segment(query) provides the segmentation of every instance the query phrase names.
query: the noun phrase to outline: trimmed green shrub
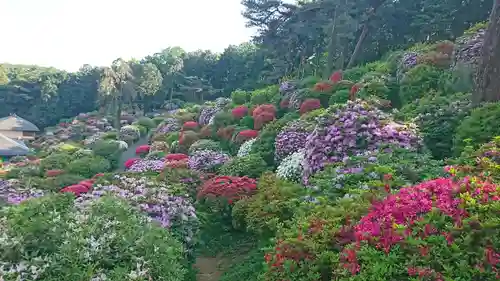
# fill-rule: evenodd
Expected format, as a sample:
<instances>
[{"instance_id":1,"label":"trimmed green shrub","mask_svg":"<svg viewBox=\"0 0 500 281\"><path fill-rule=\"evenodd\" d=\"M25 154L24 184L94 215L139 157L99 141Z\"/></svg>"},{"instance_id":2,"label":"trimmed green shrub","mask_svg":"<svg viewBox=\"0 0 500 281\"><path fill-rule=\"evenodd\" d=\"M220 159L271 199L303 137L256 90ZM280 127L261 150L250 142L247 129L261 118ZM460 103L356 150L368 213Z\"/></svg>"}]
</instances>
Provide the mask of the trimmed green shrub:
<instances>
[{"instance_id":1,"label":"trimmed green shrub","mask_svg":"<svg viewBox=\"0 0 500 281\"><path fill-rule=\"evenodd\" d=\"M250 95L248 92L238 89L231 93L231 97L232 101L235 105L242 105L248 102Z\"/></svg>"},{"instance_id":2,"label":"trimmed green shrub","mask_svg":"<svg viewBox=\"0 0 500 281\"><path fill-rule=\"evenodd\" d=\"M73 158L71 155L64 153L53 153L41 160L40 164L40 168L42 171L58 169L65 169L66 167Z\"/></svg>"},{"instance_id":3,"label":"trimmed green shrub","mask_svg":"<svg viewBox=\"0 0 500 281\"><path fill-rule=\"evenodd\" d=\"M267 164L262 157L258 154L251 154L241 157L237 157L226 163L220 168L219 174L223 175L236 176L247 176L251 178L259 178L263 172L267 171Z\"/></svg>"},{"instance_id":4,"label":"trimmed green shrub","mask_svg":"<svg viewBox=\"0 0 500 281\"><path fill-rule=\"evenodd\" d=\"M107 172L111 170L111 162L104 158L99 156L91 157L87 156L73 161L69 164L66 170L70 173L80 175L84 177L90 178L94 176L95 174Z\"/></svg>"},{"instance_id":5,"label":"trimmed green shrub","mask_svg":"<svg viewBox=\"0 0 500 281\"><path fill-rule=\"evenodd\" d=\"M141 126L145 127L148 131L152 129L156 128L157 124L156 125L155 121L150 118L146 117L141 117L137 120L137 124L140 126Z\"/></svg>"}]
</instances>

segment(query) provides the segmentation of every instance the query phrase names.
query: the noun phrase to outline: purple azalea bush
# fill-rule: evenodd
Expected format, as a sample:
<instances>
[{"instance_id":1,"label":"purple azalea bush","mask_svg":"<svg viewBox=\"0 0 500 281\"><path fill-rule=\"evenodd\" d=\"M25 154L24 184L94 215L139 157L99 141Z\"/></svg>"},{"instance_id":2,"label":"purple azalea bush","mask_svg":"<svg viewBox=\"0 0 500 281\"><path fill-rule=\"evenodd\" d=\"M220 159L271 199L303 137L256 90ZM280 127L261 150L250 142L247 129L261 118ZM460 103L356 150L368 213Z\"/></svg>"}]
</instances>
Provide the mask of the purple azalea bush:
<instances>
[{"instance_id":1,"label":"purple azalea bush","mask_svg":"<svg viewBox=\"0 0 500 281\"><path fill-rule=\"evenodd\" d=\"M281 83L279 89L280 93L286 93L295 89L295 85L291 82L290 81L286 81Z\"/></svg>"},{"instance_id":2,"label":"purple azalea bush","mask_svg":"<svg viewBox=\"0 0 500 281\"><path fill-rule=\"evenodd\" d=\"M146 172L152 172L150 171L157 172L162 171L165 165L165 161L163 160L152 160L140 159L135 162L127 171L130 172L139 172L137 173Z\"/></svg>"},{"instance_id":3,"label":"purple azalea bush","mask_svg":"<svg viewBox=\"0 0 500 281\"><path fill-rule=\"evenodd\" d=\"M282 130L277 136L275 140L275 159L279 162L288 156L296 152L305 147L306 139L310 133L300 121L294 121L289 125Z\"/></svg>"},{"instance_id":4,"label":"purple azalea bush","mask_svg":"<svg viewBox=\"0 0 500 281\"><path fill-rule=\"evenodd\" d=\"M210 120L214 117L216 113L220 111L221 109L217 107L212 107L206 106L208 107L203 107L201 111L198 119L198 123L202 126L209 124Z\"/></svg>"},{"instance_id":5,"label":"purple azalea bush","mask_svg":"<svg viewBox=\"0 0 500 281\"><path fill-rule=\"evenodd\" d=\"M21 187L19 182L15 180L0 180L0 201L4 201L5 203L12 204L19 204L24 201L29 199L36 198L43 196L44 192L40 190L33 189Z\"/></svg>"},{"instance_id":6,"label":"purple azalea bush","mask_svg":"<svg viewBox=\"0 0 500 281\"><path fill-rule=\"evenodd\" d=\"M115 175L114 179L117 183L109 185L96 185L91 193L83 194L75 200L77 206L84 207L103 196L115 196L125 200L146 214L154 221L160 224L162 227L170 229L187 247L191 251L194 245L194 237L198 231L199 223L194 207L187 196L177 196L170 194L167 184L155 182L145 177L136 178L123 175Z\"/></svg>"},{"instance_id":7,"label":"purple azalea bush","mask_svg":"<svg viewBox=\"0 0 500 281\"><path fill-rule=\"evenodd\" d=\"M173 118L166 118L162 123L157 129L156 132L159 133L164 134L168 133L175 132L179 131L181 128L177 119Z\"/></svg>"},{"instance_id":8,"label":"purple azalea bush","mask_svg":"<svg viewBox=\"0 0 500 281\"><path fill-rule=\"evenodd\" d=\"M213 172L222 165L230 160L230 156L227 154L221 152L208 150L199 150L190 155L188 159L188 167L193 170L205 172Z\"/></svg>"},{"instance_id":9,"label":"purple azalea bush","mask_svg":"<svg viewBox=\"0 0 500 281\"><path fill-rule=\"evenodd\" d=\"M305 156L303 161L304 173L304 182L308 183L308 178L313 174L322 169L326 164L342 161L345 157L362 154L368 151L373 151L384 145L390 144L394 144L404 148L415 148L421 145L421 140L418 136L413 128L393 122L390 117L366 102L360 100L356 100L330 108L326 116L316 127L313 133L308 136L305 145Z\"/></svg>"},{"instance_id":10,"label":"purple azalea bush","mask_svg":"<svg viewBox=\"0 0 500 281\"><path fill-rule=\"evenodd\" d=\"M471 36L464 37L457 40L458 47L457 47L454 55L455 61L455 65L462 63L468 64L472 64L474 67L478 62L479 58L481 57L482 49L485 37L486 29L480 29L479 31Z\"/></svg>"}]
</instances>

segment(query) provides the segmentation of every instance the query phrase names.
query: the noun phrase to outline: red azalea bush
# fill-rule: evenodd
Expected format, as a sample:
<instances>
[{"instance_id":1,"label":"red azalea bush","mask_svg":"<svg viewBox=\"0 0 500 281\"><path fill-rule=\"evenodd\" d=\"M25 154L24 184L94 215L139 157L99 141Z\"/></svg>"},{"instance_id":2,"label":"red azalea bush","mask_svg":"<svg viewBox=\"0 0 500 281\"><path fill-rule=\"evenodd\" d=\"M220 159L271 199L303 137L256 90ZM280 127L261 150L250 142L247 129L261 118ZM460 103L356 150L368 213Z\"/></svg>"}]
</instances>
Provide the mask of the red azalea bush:
<instances>
[{"instance_id":1,"label":"red azalea bush","mask_svg":"<svg viewBox=\"0 0 500 281\"><path fill-rule=\"evenodd\" d=\"M254 119L254 129L258 130L262 128L265 124L275 119L276 111L276 109L274 105L270 104L264 104L259 106L253 110L252 115Z\"/></svg>"},{"instance_id":2,"label":"red azalea bush","mask_svg":"<svg viewBox=\"0 0 500 281\"><path fill-rule=\"evenodd\" d=\"M244 130L240 132L239 132L237 136L236 137L236 141L240 143L246 141L250 139L257 138L259 133L259 131L255 130Z\"/></svg>"},{"instance_id":3,"label":"red azalea bush","mask_svg":"<svg viewBox=\"0 0 500 281\"><path fill-rule=\"evenodd\" d=\"M124 164L125 168L129 169L136 161L140 160L140 158L133 158L126 160Z\"/></svg>"},{"instance_id":4,"label":"red azalea bush","mask_svg":"<svg viewBox=\"0 0 500 281\"><path fill-rule=\"evenodd\" d=\"M236 201L245 197L250 196L256 191L256 180L246 177L224 176L217 176L206 181L201 187L197 195L198 200L206 199L211 198L221 198L226 200L230 204Z\"/></svg>"},{"instance_id":5,"label":"red azalea bush","mask_svg":"<svg viewBox=\"0 0 500 281\"><path fill-rule=\"evenodd\" d=\"M374 203L369 213L363 217L353 229L354 241L344 249L340 257L340 266L338 274L354 280L408 280L419 277L425 280L498 280L500 276L500 229L498 225L498 215L500 211L500 186L467 177L459 181L448 178L442 178L425 182L414 186L402 188L397 194L390 195L381 202Z\"/></svg>"},{"instance_id":6,"label":"red azalea bush","mask_svg":"<svg viewBox=\"0 0 500 281\"><path fill-rule=\"evenodd\" d=\"M350 90L349 97L350 100L354 100L356 99L356 95L359 90L360 90L361 86L358 84L354 84L351 88Z\"/></svg>"},{"instance_id":7,"label":"red azalea bush","mask_svg":"<svg viewBox=\"0 0 500 281\"><path fill-rule=\"evenodd\" d=\"M90 189L90 188L84 185L80 184L78 184L74 185L68 186L60 190L60 192L69 192L73 193L77 196L78 196L82 193L87 193Z\"/></svg>"},{"instance_id":8,"label":"red azalea bush","mask_svg":"<svg viewBox=\"0 0 500 281\"><path fill-rule=\"evenodd\" d=\"M197 128L198 127L198 123L194 121L188 121L183 124L183 129L186 130L192 130Z\"/></svg>"},{"instance_id":9,"label":"red azalea bush","mask_svg":"<svg viewBox=\"0 0 500 281\"><path fill-rule=\"evenodd\" d=\"M54 177L62 174L66 172L63 170L57 169L53 169L55 170L47 170L45 174L46 177Z\"/></svg>"},{"instance_id":10,"label":"red azalea bush","mask_svg":"<svg viewBox=\"0 0 500 281\"><path fill-rule=\"evenodd\" d=\"M173 154L169 154L165 156L165 159L168 161L176 161L187 160L189 155L180 153L175 153Z\"/></svg>"},{"instance_id":11,"label":"red azalea bush","mask_svg":"<svg viewBox=\"0 0 500 281\"><path fill-rule=\"evenodd\" d=\"M137 155L143 155L149 153L150 149L150 146L148 145L142 145L137 147L135 152L136 152Z\"/></svg>"},{"instance_id":12,"label":"red azalea bush","mask_svg":"<svg viewBox=\"0 0 500 281\"><path fill-rule=\"evenodd\" d=\"M334 83L336 83L342 80L342 71L338 70L339 71L335 71L330 77L330 81Z\"/></svg>"},{"instance_id":13,"label":"red azalea bush","mask_svg":"<svg viewBox=\"0 0 500 281\"><path fill-rule=\"evenodd\" d=\"M240 119L247 115L249 111L248 107L241 105L232 110L232 116L236 119Z\"/></svg>"},{"instance_id":14,"label":"red azalea bush","mask_svg":"<svg viewBox=\"0 0 500 281\"><path fill-rule=\"evenodd\" d=\"M299 111L300 115L302 115L311 111L321 108L321 103L319 99L305 99L307 100L303 101L300 107Z\"/></svg>"},{"instance_id":15,"label":"red azalea bush","mask_svg":"<svg viewBox=\"0 0 500 281\"><path fill-rule=\"evenodd\" d=\"M330 83L324 82L319 82L315 84L313 88L313 91L320 92L327 92L331 90L332 89L332 85Z\"/></svg>"},{"instance_id":16,"label":"red azalea bush","mask_svg":"<svg viewBox=\"0 0 500 281\"><path fill-rule=\"evenodd\" d=\"M187 169L188 167L188 159L186 158L184 159L176 160L172 160L166 161L165 166L165 167L175 169Z\"/></svg>"}]
</instances>

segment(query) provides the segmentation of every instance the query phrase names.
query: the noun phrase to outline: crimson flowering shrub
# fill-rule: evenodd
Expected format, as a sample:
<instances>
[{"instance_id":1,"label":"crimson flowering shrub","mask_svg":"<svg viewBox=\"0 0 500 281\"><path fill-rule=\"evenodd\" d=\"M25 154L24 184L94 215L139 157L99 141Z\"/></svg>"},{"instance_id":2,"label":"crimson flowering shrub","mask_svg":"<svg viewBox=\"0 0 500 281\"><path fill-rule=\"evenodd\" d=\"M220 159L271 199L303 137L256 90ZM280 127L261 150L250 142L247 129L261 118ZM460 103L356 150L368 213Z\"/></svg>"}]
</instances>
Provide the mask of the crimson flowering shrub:
<instances>
[{"instance_id":1,"label":"crimson flowering shrub","mask_svg":"<svg viewBox=\"0 0 500 281\"><path fill-rule=\"evenodd\" d=\"M127 159L124 164L125 168L128 169L137 161L141 159L139 158L130 158L132 159Z\"/></svg>"},{"instance_id":2,"label":"crimson flowering shrub","mask_svg":"<svg viewBox=\"0 0 500 281\"><path fill-rule=\"evenodd\" d=\"M265 124L275 119L276 111L276 109L274 105L270 104L262 104L257 107L253 110L251 114L254 119L254 129L258 130L262 128Z\"/></svg>"},{"instance_id":3,"label":"crimson flowering shrub","mask_svg":"<svg viewBox=\"0 0 500 281\"><path fill-rule=\"evenodd\" d=\"M369 213L362 218L353 229L354 241L343 250L337 274L355 280L410 280L417 277L429 280L498 280L500 276L500 247L498 221L498 213L500 209L500 190L499 186L473 178L467 177L465 179L441 178L429 181L410 187L402 188L398 193L390 195L381 202L374 202Z\"/></svg>"},{"instance_id":4,"label":"crimson flowering shrub","mask_svg":"<svg viewBox=\"0 0 500 281\"><path fill-rule=\"evenodd\" d=\"M244 142L248 140L253 139L258 137L259 133L257 130L243 130L238 133L236 137L236 141L240 143Z\"/></svg>"},{"instance_id":5,"label":"crimson flowering shrub","mask_svg":"<svg viewBox=\"0 0 500 281\"><path fill-rule=\"evenodd\" d=\"M321 103L319 99L305 99L307 100L303 101L300 107L299 112L302 115L311 111L321 108Z\"/></svg>"},{"instance_id":6,"label":"crimson flowering shrub","mask_svg":"<svg viewBox=\"0 0 500 281\"><path fill-rule=\"evenodd\" d=\"M183 130L194 130L198 128L198 123L194 121L188 121L183 124Z\"/></svg>"},{"instance_id":7,"label":"crimson flowering shrub","mask_svg":"<svg viewBox=\"0 0 500 281\"><path fill-rule=\"evenodd\" d=\"M180 161L186 159L188 159L188 155L187 154L177 153L173 153L165 156L166 161Z\"/></svg>"},{"instance_id":8,"label":"crimson flowering shrub","mask_svg":"<svg viewBox=\"0 0 500 281\"><path fill-rule=\"evenodd\" d=\"M332 74L329 79L330 79L331 82L336 83L342 80L343 76L343 74L341 70L339 70L332 73Z\"/></svg>"},{"instance_id":9,"label":"crimson flowering shrub","mask_svg":"<svg viewBox=\"0 0 500 281\"><path fill-rule=\"evenodd\" d=\"M217 176L205 182L201 187L197 195L198 200L211 199L217 198L218 199L224 199L227 203L232 204L237 201L246 197L250 196L254 194L256 190L256 180L248 177L224 176Z\"/></svg>"},{"instance_id":10,"label":"crimson flowering shrub","mask_svg":"<svg viewBox=\"0 0 500 281\"><path fill-rule=\"evenodd\" d=\"M233 109L232 110L231 112L233 117L237 119L240 119L247 115L249 111L248 107L244 106L245 105L240 105Z\"/></svg>"},{"instance_id":11,"label":"crimson flowering shrub","mask_svg":"<svg viewBox=\"0 0 500 281\"><path fill-rule=\"evenodd\" d=\"M313 91L318 92L326 92L330 91L333 87L330 83L326 82L319 82L315 84L313 88Z\"/></svg>"},{"instance_id":12,"label":"crimson flowering shrub","mask_svg":"<svg viewBox=\"0 0 500 281\"><path fill-rule=\"evenodd\" d=\"M147 155L145 154L149 153L151 147L148 145L142 145L137 147L135 152L136 152L137 155Z\"/></svg>"},{"instance_id":13,"label":"crimson flowering shrub","mask_svg":"<svg viewBox=\"0 0 500 281\"><path fill-rule=\"evenodd\" d=\"M304 175L305 182L307 182L308 177L321 169L328 163L338 162L348 155L357 155L369 151L373 151L384 145L391 144L395 144L405 148L411 148L420 146L420 139L414 130L408 126L395 123L390 117L366 102L358 100L330 107L312 134L308 136L305 144Z\"/></svg>"}]
</instances>

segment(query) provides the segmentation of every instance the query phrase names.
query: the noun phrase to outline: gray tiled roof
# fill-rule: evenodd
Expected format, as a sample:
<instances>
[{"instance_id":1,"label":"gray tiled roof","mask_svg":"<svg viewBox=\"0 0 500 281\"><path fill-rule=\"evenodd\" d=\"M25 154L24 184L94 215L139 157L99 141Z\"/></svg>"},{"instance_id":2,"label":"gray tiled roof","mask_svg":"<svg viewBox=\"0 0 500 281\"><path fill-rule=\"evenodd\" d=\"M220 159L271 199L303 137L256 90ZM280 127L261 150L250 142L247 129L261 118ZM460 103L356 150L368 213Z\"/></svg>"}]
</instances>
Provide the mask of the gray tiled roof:
<instances>
[{"instance_id":1,"label":"gray tiled roof","mask_svg":"<svg viewBox=\"0 0 500 281\"><path fill-rule=\"evenodd\" d=\"M23 131L36 132L40 131L38 127L32 123L16 115L11 115L11 116L0 118L0 130L7 131Z\"/></svg>"},{"instance_id":2,"label":"gray tiled roof","mask_svg":"<svg viewBox=\"0 0 500 281\"><path fill-rule=\"evenodd\" d=\"M29 148L21 142L19 142L7 137L2 134L0 134L0 156L11 156L24 155L28 154L29 150Z\"/></svg>"}]
</instances>

